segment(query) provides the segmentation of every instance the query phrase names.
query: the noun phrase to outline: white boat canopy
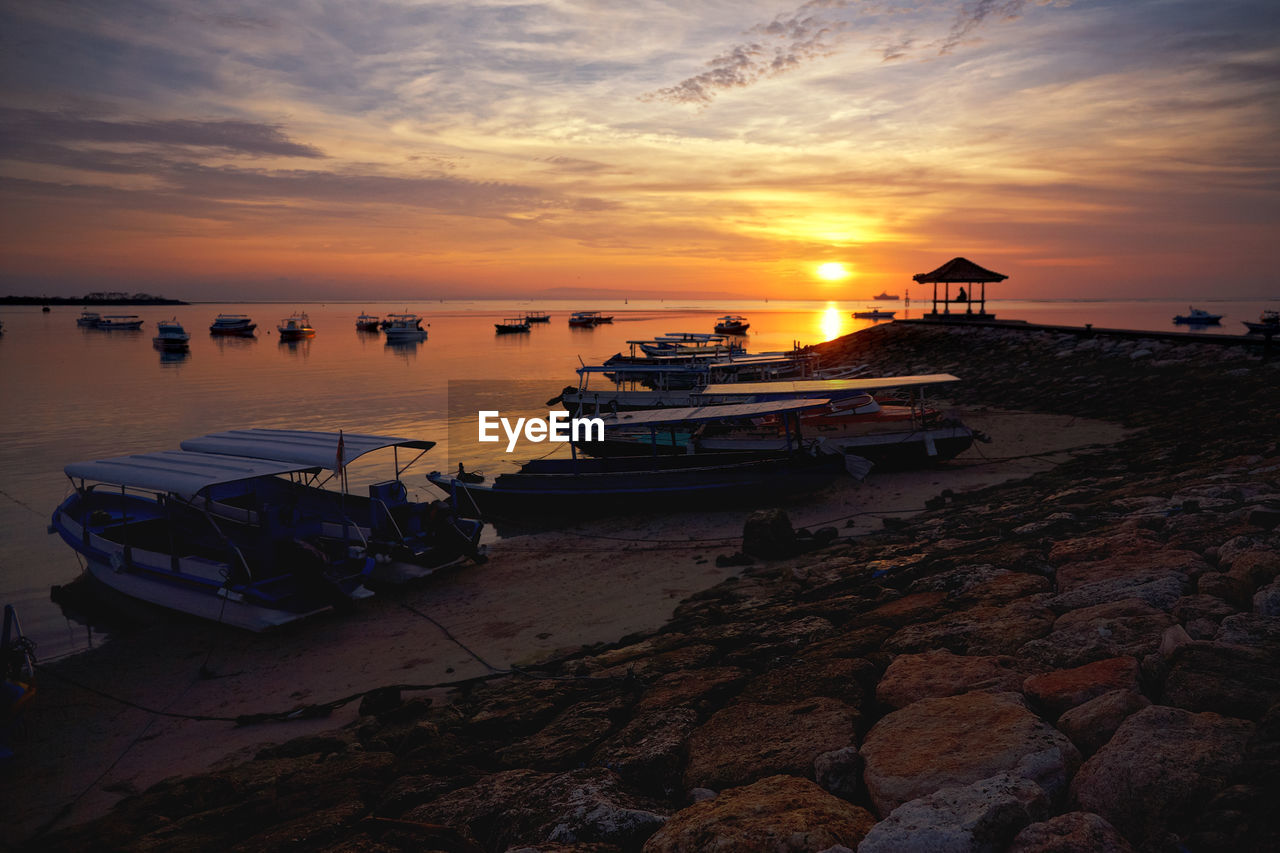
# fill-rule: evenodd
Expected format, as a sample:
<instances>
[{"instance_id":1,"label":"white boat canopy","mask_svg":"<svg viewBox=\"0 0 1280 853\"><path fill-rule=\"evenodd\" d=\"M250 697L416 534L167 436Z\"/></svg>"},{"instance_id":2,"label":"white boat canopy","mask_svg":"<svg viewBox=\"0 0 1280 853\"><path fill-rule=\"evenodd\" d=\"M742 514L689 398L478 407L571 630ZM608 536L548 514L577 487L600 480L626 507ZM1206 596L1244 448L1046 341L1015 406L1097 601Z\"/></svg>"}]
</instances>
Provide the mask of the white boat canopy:
<instances>
[{"instance_id":1,"label":"white boat canopy","mask_svg":"<svg viewBox=\"0 0 1280 853\"><path fill-rule=\"evenodd\" d=\"M339 465L338 458L339 432L329 432L268 429L255 428L214 433L180 442L183 450L288 462L297 465L333 470ZM435 446L436 442L420 439L343 432L341 436L342 444L342 465L348 464L360 456L373 451L389 447L403 447L417 449L424 453Z\"/></svg>"},{"instance_id":2,"label":"white boat canopy","mask_svg":"<svg viewBox=\"0 0 1280 853\"><path fill-rule=\"evenodd\" d=\"M173 493L189 497L217 484L307 470L312 467L279 461L183 451L163 451L154 453L132 455L70 464L63 468L68 477L110 485L144 489L158 493Z\"/></svg>"},{"instance_id":3,"label":"white boat canopy","mask_svg":"<svg viewBox=\"0 0 1280 853\"><path fill-rule=\"evenodd\" d=\"M652 409L647 410L624 412L602 416L606 429L611 428L637 426L653 426L670 423L697 422L727 419L743 419L804 410L830 404L830 399L791 399L782 401L699 406L695 407Z\"/></svg>"},{"instance_id":4,"label":"white boat canopy","mask_svg":"<svg viewBox=\"0 0 1280 853\"><path fill-rule=\"evenodd\" d=\"M959 377L949 374L918 375L814 380L776 381L739 383L721 383L708 385L701 392L703 397L721 395L731 396L766 395L816 396L882 389L943 384L960 381Z\"/></svg>"}]
</instances>

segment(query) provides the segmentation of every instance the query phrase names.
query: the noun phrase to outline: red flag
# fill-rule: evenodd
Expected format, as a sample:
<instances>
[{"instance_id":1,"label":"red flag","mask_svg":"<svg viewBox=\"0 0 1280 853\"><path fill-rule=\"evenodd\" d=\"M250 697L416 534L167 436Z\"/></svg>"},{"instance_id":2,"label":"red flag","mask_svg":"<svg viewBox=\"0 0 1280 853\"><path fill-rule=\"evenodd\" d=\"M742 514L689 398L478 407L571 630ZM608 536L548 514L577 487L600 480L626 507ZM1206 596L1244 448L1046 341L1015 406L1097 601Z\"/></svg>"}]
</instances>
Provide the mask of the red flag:
<instances>
[{"instance_id":1,"label":"red flag","mask_svg":"<svg viewBox=\"0 0 1280 853\"><path fill-rule=\"evenodd\" d=\"M340 430L336 453L336 464L335 469L338 473L342 473L344 466L344 442L342 429Z\"/></svg>"}]
</instances>

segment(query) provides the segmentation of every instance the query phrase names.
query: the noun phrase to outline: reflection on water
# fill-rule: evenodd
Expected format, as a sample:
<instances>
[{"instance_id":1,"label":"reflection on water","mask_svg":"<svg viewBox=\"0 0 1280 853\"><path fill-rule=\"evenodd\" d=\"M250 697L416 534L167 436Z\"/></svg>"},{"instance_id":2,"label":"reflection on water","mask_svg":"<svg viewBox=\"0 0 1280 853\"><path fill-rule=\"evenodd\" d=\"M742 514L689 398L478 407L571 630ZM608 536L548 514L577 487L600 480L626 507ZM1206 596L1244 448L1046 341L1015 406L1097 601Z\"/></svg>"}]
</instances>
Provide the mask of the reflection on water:
<instances>
[{"instance_id":1,"label":"reflection on water","mask_svg":"<svg viewBox=\"0 0 1280 853\"><path fill-rule=\"evenodd\" d=\"M828 302L826 306L817 317L817 329L822 341L832 340L846 333L846 322L847 313L836 306L835 302Z\"/></svg>"},{"instance_id":2,"label":"reflection on water","mask_svg":"<svg viewBox=\"0 0 1280 853\"><path fill-rule=\"evenodd\" d=\"M279 339L279 348L290 355L306 359L310 356L312 342L313 338L304 338L302 339Z\"/></svg>"},{"instance_id":3,"label":"reflection on water","mask_svg":"<svg viewBox=\"0 0 1280 853\"><path fill-rule=\"evenodd\" d=\"M162 350L159 353L159 357L162 367L173 368L182 364L187 361L191 353L187 350L180 351Z\"/></svg>"}]
</instances>

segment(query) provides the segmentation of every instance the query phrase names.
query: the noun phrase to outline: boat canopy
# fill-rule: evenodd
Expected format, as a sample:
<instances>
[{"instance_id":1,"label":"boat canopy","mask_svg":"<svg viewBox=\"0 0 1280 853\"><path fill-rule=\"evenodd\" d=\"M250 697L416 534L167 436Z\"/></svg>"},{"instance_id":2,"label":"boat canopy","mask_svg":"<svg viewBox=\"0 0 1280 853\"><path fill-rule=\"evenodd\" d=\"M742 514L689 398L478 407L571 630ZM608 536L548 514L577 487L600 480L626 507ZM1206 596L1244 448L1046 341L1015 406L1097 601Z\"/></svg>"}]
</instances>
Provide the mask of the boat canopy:
<instances>
[{"instance_id":1,"label":"boat canopy","mask_svg":"<svg viewBox=\"0 0 1280 853\"><path fill-rule=\"evenodd\" d=\"M904 387L914 387L959 382L959 378L950 374L929 374L921 375L878 377L735 383L723 383L708 385L702 392L703 396L726 395L752 395L783 394L793 396L844 394L849 392Z\"/></svg>"},{"instance_id":2,"label":"boat canopy","mask_svg":"<svg viewBox=\"0 0 1280 853\"><path fill-rule=\"evenodd\" d=\"M338 464L337 456L340 433L334 432L306 431L255 428L214 433L184 441L180 445L184 450L210 454L221 454L290 463L297 465L333 470ZM367 453L388 447L409 447L425 452L435 446L436 442L419 439L343 432L341 436L343 452L342 459L344 465Z\"/></svg>"},{"instance_id":3,"label":"boat canopy","mask_svg":"<svg viewBox=\"0 0 1280 853\"><path fill-rule=\"evenodd\" d=\"M830 399L793 399L782 401L700 406L694 407L653 409L612 414L602 417L606 428L637 426L653 426L671 423L701 422L728 419L742 419L794 412L830 404Z\"/></svg>"},{"instance_id":4,"label":"boat canopy","mask_svg":"<svg viewBox=\"0 0 1280 853\"><path fill-rule=\"evenodd\" d=\"M72 479L88 480L110 485L144 489L155 492L193 496L202 490L218 484L307 470L314 466L256 458L193 452L183 450L138 454L69 464L63 470Z\"/></svg>"}]
</instances>

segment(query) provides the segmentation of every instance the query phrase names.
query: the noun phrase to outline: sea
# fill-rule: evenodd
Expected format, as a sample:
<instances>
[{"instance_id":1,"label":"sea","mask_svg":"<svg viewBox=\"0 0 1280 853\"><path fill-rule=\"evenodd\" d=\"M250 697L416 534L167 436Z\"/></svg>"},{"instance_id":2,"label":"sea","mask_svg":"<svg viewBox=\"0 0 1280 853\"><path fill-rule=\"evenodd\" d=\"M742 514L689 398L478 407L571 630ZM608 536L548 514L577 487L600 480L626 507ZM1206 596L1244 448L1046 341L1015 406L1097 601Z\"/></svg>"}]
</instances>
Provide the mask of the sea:
<instances>
[{"instance_id":1,"label":"sea","mask_svg":"<svg viewBox=\"0 0 1280 853\"><path fill-rule=\"evenodd\" d=\"M137 314L145 323L140 331L105 331L77 326L80 307L0 306L0 603L14 605L43 662L80 652L109 639L110 632L51 601L51 588L72 582L82 573L78 555L47 530L53 510L72 490L63 466L79 461L176 448L183 439L221 430L261 427L383 434L438 441L403 477L414 500L440 497L424 477L431 469L455 470L459 462L494 476L528 458L469 440L479 409L498 410L504 415L546 417L548 401L577 380L575 370L628 350L628 342L673 332L711 332L718 315L744 314L751 324L746 346L750 352L782 351L827 341L875 324L850 315L875 303L902 318L920 317L928 303L845 301L586 300L432 301L216 304L95 308L102 313ZM1219 327L1174 326L1171 318L1189 308L1185 300L987 300L987 310L1000 318L1054 324L1237 335L1276 299L1195 299L1194 306L1224 315ZM420 314L429 336L417 344L388 345L380 334L356 331L357 314ZM392 466L413 459L372 454L353 463L348 480L353 491L391 476ZM192 335L189 354L160 353L151 345L157 321L177 318ZM259 325L253 338L210 336L208 326L219 313L250 314ZM299 342L280 341L276 324L296 312L307 312L317 335ZM494 324L532 311L549 313L550 323L533 324L528 334L496 335ZM615 320L586 330L566 325L571 311L599 310Z\"/></svg>"}]
</instances>

